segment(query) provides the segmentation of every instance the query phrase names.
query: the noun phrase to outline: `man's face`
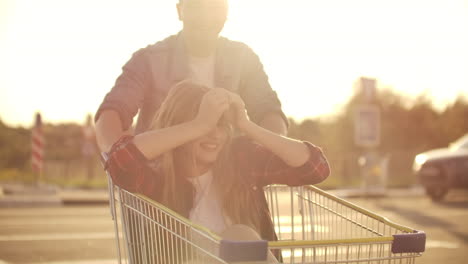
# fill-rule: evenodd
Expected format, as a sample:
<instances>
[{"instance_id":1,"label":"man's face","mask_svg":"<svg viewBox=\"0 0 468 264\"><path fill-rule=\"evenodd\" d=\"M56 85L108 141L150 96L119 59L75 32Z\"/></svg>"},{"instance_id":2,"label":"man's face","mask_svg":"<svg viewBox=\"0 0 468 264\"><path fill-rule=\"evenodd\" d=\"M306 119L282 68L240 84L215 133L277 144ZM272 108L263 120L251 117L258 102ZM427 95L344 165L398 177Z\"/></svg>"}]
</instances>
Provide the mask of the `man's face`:
<instances>
[{"instance_id":1,"label":"man's face","mask_svg":"<svg viewBox=\"0 0 468 264\"><path fill-rule=\"evenodd\" d=\"M227 0L182 0L177 6L179 18L183 23L183 27L184 33L202 40L217 37L223 28L227 18L228 7Z\"/></svg>"}]
</instances>

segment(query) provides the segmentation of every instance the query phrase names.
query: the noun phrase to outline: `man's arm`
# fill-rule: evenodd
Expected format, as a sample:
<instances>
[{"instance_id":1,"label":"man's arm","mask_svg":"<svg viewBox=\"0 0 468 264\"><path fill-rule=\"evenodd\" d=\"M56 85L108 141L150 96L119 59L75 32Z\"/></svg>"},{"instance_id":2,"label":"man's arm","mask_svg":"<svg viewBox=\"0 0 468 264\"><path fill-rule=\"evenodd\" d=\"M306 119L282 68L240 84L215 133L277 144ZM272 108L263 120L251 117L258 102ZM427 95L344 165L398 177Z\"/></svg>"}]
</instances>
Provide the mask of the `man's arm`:
<instances>
[{"instance_id":1,"label":"man's arm","mask_svg":"<svg viewBox=\"0 0 468 264\"><path fill-rule=\"evenodd\" d=\"M115 111L110 109L103 111L97 121L95 126L97 143L101 151L105 152L109 152L112 146L121 136L125 134L122 128L122 123L120 119L119 114Z\"/></svg>"},{"instance_id":2,"label":"man's arm","mask_svg":"<svg viewBox=\"0 0 468 264\"><path fill-rule=\"evenodd\" d=\"M282 111L280 102L275 91L271 87L269 83L268 77L265 72L258 56L246 45L243 49L244 54L242 63L244 64L243 71L241 74L240 88L239 93L243 100L244 100L247 111L252 121L264 128L281 135L287 135L288 122L286 117Z\"/></svg>"},{"instance_id":3,"label":"man's arm","mask_svg":"<svg viewBox=\"0 0 468 264\"><path fill-rule=\"evenodd\" d=\"M143 103L143 100L147 91L150 80L146 59L144 55L146 49L141 49L133 54L132 58L123 66L122 74L118 77L114 86L104 99L95 116L97 142L100 150L106 152L110 151L112 145L123 135L130 129L134 117Z\"/></svg>"}]
</instances>

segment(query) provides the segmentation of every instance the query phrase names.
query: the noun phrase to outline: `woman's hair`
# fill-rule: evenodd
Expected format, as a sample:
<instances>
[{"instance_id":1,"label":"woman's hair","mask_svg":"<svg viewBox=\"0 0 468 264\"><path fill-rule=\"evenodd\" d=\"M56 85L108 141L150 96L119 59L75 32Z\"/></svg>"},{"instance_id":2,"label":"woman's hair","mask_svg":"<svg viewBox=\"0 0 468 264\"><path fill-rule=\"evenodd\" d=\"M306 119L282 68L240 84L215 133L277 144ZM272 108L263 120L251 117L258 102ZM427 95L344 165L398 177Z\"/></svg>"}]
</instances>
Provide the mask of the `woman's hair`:
<instances>
[{"instance_id":1,"label":"woman's hair","mask_svg":"<svg viewBox=\"0 0 468 264\"><path fill-rule=\"evenodd\" d=\"M213 174L213 183L218 193L224 213L235 224L245 224L260 232L260 221L259 213L255 211L255 205L252 201L251 193L241 178L238 169L234 165L231 149L233 130L226 113L220 123L227 132L227 140L212 168ZM164 180L164 187L161 197L162 203L186 217L193 205L194 189L192 184L186 179L194 175L194 170L197 166L192 144L185 144L163 154L159 160ZM201 100L209 88L187 81L182 81L171 88L154 119L152 129L161 129L177 125L192 120L196 117Z\"/></svg>"}]
</instances>

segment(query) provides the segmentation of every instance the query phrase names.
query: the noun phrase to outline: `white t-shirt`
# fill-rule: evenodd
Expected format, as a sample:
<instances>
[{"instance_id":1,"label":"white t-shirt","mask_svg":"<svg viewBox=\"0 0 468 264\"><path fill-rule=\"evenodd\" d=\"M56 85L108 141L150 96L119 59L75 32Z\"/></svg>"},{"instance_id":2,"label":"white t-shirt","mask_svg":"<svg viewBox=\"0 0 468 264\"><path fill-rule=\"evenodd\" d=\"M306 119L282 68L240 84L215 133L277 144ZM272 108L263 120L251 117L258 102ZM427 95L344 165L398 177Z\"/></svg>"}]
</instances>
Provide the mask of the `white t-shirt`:
<instances>
[{"instance_id":1,"label":"white t-shirt","mask_svg":"<svg viewBox=\"0 0 468 264\"><path fill-rule=\"evenodd\" d=\"M211 170L206 173L197 177L188 179L193 183L195 190L194 205L189 214L189 219L195 223L204 226L217 233L224 231L227 226L229 221L224 216L222 207L213 183L213 175Z\"/></svg>"},{"instance_id":2,"label":"white t-shirt","mask_svg":"<svg viewBox=\"0 0 468 264\"><path fill-rule=\"evenodd\" d=\"M206 57L194 57L190 56L188 59L189 67L189 78L194 82L198 84L206 86L210 88L215 86L214 76L215 54L211 54L210 56Z\"/></svg>"}]
</instances>

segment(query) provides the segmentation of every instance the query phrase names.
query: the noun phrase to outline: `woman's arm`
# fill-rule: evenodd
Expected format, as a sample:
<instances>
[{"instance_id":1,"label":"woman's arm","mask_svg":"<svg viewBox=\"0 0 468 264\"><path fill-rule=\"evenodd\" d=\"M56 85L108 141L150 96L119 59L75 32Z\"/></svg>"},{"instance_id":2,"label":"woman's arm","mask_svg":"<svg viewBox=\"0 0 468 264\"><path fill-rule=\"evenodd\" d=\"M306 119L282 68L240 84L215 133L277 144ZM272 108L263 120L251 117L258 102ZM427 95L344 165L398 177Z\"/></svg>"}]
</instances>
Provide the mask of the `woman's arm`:
<instances>
[{"instance_id":1,"label":"woman's arm","mask_svg":"<svg viewBox=\"0 0 468 264\"><path fill-rule=\"evenodd\" d=\"M305 164L310 159L310 152L307 146L303 142L282 136L268 130L257 125L249 120L246 113L244 104L242 100L238 95L231 93L231 101L235 111L235 122L238 128L248 137L265 147L291 167L299 167Z\"/></svg>"},{"instance_id":2,"label":"woman's arm","mask_svg":"<svg viewBox=\"0 0 468 264\"><path fill-rule=\"evenodd\" d=\"M145 157L148 160L152 160L164 153L189 142L201 136L205 133L202 125L195 120L191 121L167 128L153 130L137 135L133 139L133 143L137 148Z\"/></svg>"},{"instance_id":3,"label":"woman's arm","mask_svg":"<svg viewBox=\"0 0 468 264\"><path fill-rule=\"evenodd\" d=\"M151 193L152 188L157 184L161 185L161 182L157 183L155 172L148 165L148 161L156 158L165 152L189 142L207 133L216 126L219 119L229 106L229 96L224 90L214 89L204 95L198 111L197 115L194 119L181 124L165 128L151 131L135 136L123 136L113 144L109 153L109 158L106 162L106 168L110 173L114 183L130 191L135 192Z\"/></svg>"},{"instance_id":4,"label":"woman's arm","mask_svg":"<svg viewBox=\"0 0 468 264\"><path fill-rule=\"evenodd\" d=\"M308 142L304 142L281 136L260 127L249 120L245 111L242 99L237 95L231 93L231 99L233 107L235 113L234 122L240 130L244 132L248 138L247 140L238 139L234 152L236 157L237 163L245 173L255 180L256 184L260 187L272 184L286 184L292 186L298 186L318 183L326 179L330 174L330 168L328 162L321 149Z\"/></svg>"},{"instance_id":5,"label":"woman's arm","mask_svg":"<svg viewBox=\"0 0 468 264\"><path fill-rule=\"evenodd\" d=\"M202 99L197 115L193 120L184 123L169 127L150 131L140 134L134 137L133 142L134 144L148 160L154 159L160 155L170 150L185 144L206 134L215 127L222 114L229 108L229 95L224 89L216 88L218 89L213 89L206 93Z\"/></svg>"},{"instance_id":6,"label":"woman's arm","mask_svg":"<svg viewBox=\"0 0 468 264\"><path fill-rule=\"evenodd\" d=\"M287 164L292 167L299 167L306 163L310 156L310 152L307 146L301 141L299 141L276 134L255 124L255 123L249 121L241 130L250 138L263 146L268 149Z\"/></svg>"}]
</instances>

